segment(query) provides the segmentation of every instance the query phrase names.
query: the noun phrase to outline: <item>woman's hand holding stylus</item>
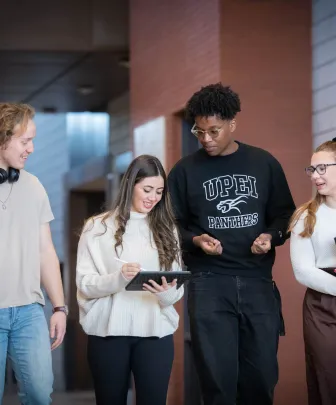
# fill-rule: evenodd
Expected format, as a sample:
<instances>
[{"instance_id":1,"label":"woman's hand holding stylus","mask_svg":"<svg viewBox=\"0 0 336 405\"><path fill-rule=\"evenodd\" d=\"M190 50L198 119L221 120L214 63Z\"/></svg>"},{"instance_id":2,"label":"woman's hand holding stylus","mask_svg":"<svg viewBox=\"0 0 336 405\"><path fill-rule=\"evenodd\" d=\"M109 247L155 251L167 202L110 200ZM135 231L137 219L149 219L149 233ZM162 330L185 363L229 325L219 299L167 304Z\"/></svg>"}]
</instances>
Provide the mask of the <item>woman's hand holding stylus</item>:
<instances>
[{"instance_id":1,"label":"woman's hand holding stylus","mask_svg":"<svg viewBox=\"0 0 336 405\"><path fill-rule=\"evenodd\" d=\"M124 277L128 280L130 280L134 278L140 271L140 265L137 263L126 263L122 266L121 271Z\"/></svg>"}]
</instances>

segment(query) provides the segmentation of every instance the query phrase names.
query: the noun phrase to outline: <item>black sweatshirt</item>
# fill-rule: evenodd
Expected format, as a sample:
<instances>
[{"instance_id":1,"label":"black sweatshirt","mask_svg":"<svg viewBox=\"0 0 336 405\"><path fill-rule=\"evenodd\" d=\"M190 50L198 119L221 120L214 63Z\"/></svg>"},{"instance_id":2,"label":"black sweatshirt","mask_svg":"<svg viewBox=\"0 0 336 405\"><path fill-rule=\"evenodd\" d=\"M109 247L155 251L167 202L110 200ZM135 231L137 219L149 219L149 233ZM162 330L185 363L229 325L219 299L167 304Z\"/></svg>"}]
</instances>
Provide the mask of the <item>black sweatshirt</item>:
<instances>
[{"instance_id":1,"label":"black sweatshirt","mask_svg":"<svg viewBox=\"0 0 336 405\"><path fill-rule=\"evenodd\" d=\"M191 272L210 272L225 274L257 277L262 276L270 277L275 258L275 246L283 245L287 237L287 229L290 218L294 211L295 207L283 169L277 160L265 150L238 142L239 148L235 153L225 156L210 156L202 149L180 160L171 171L168 178L169 188L182 241L183 261ZM223 248L222 254L217 256L208 255L193 244L192 237L207 233L220 241ZM272 248L267 254L261 255L252 254L251 247L254 241L262 233L272 234Z\"/></svg>"}]
</instances>

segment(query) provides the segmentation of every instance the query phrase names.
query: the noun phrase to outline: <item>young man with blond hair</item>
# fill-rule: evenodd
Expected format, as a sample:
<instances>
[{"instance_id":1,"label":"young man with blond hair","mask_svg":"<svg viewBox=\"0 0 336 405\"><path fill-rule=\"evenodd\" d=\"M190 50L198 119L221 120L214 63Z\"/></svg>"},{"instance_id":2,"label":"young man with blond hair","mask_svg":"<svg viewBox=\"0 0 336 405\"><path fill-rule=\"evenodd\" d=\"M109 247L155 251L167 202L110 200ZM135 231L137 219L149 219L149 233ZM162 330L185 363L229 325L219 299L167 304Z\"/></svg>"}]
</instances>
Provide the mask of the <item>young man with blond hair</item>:
<instances>
[{"instance_id":1,"label":"young man with blond hair","mask_svg":"<svg viewBox=\"0 0 336 405\"><path fill-rule=\"evenodd\" d=\"M62 343L66 328L66 319L67 309L65 305L59 263L53 244L49 224L53 217L48 197L44 188L37 178L24 170L25 161L34 150L33 142L36 134L36 128L33 120L35 111L30 105L9 103L0 103L0 270L0 355L0 405L3 397L7 355L11 360L18 386L21 405L46 405L51 403L51 397L53 380L51 351ZM50 334L43 309L44 299L41 289L41 283L45 289L54 308L50 323Z\"/></svg>"}]
</instances>

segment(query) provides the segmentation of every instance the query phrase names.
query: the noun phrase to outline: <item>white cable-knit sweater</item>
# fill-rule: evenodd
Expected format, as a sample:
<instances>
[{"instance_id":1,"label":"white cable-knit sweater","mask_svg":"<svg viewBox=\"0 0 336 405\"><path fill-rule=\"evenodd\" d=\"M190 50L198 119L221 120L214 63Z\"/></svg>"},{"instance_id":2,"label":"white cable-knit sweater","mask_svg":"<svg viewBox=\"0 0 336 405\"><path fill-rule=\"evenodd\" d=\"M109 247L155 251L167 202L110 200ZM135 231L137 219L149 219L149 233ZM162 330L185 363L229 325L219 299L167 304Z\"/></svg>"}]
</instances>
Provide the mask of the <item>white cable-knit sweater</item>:
<instances>
[{"instance_id":1,"label":"white cable-knit sweater","mask_svg":"<svg viewBox=\"0 0 336 405\"><path fill-rule=\"evenodd\" d=\"M298 281L305 286L319 292L336 296L336 277L320 269L323 268L336 268L336 247L334 239L336 236L336 209L330 208L323 203L319 208L316 214L316 223L313 234L311 238L302 238L299 235L304 228L304 220L306 213L303 214L294 229L291 235L290 250L292 264L295 276Z\"/></svg>"},{"instance_id":2,"label":"white cable-knit sweater","mask_svg":"<svg viewBox=\"0 0 336 405\"><path fill-rule=\"evenodd\" d=\"M178 326L179 317L173 305L183 296L183 285L178 289L173 287L166 291L155 294L148 292L134 292L126 291L125 287L129 280L125 279L121 272L122 263L115 260L116 254L114 249L115 241L114 236L116 228L113 216L106 221L107 227L107 232L100 236L105 230L101 222L102 216L98 216L86 225L79 242L76 274L77 292L77 298L79 306L80 322L85 332L90 335L103 336L113 336L162 337L174 333ZM138 263L147 270L160 270L158 254L148 223L146 214L131 212L123 239L123 249L119 258L127 262ZM181 270L177 263L173 263L173 270Z\"/></svg>"}]
</instances>

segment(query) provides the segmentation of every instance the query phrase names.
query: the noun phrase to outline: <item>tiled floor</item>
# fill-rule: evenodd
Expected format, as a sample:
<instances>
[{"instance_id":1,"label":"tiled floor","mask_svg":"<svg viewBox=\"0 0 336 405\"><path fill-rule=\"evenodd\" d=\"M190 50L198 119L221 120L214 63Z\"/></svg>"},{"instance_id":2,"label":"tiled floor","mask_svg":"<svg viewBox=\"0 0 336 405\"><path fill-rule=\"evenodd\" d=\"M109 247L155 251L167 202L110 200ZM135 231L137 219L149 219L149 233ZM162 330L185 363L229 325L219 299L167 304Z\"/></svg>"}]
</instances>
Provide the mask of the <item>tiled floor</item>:
<instances>
[{"instance_id":1,"label":"tiled floor","mask_svg":"<svg viewBox=\"0 0 336 405\"><path fill-rule=\"evenodd\" d=\"M53 405L95 405L94 394L90 392L86 392L82 393L54 393L52 397L53 397ZM20 404L16 395L12 395L4 397L3 405L20 405Z\"/></svg>"},{"instance_id":2,"label":"tiled floor","mask_svg":"<svg viewBox=\"0 0 336 405\"><path fill-rule=\"evenodd\" d=\"M55 392L52 397L53 398L52 405L95 405L95 400L93 392L88 392L66 393L59 393ZM6 395L3 401L3 405L20 405L20 404L16 395ZM132 404L131 395L129 395L128 404Z\"/></svg>"},{"instance_id":3,"label":"tiled floor","mask_svg":"<svg viewBox=\"0 0 336 405\"><path fill-rule=\"evenodd\" d=\"M95 405L94 394L91 392L83 392L79 393L54 393L52 397L53 399L52 405ZM3 405L20 405L20 404L16 395L4 396Z\"/></svg>"}]
</instances>

